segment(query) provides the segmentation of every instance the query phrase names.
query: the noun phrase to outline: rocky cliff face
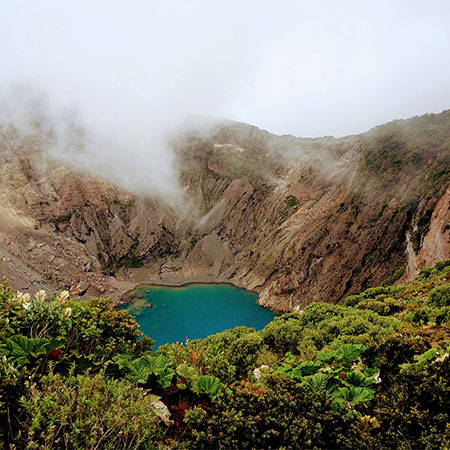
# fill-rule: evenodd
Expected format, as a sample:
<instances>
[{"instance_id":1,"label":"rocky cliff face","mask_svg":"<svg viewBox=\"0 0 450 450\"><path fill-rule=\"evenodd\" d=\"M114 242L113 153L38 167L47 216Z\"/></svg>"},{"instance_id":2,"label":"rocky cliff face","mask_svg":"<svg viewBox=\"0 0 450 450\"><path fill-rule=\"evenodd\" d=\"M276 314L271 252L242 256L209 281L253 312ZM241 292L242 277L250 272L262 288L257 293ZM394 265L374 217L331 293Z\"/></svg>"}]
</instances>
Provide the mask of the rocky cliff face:
<instances>
[{"instance_id":1,"label":"rocky cliff face","mask_svg":"<svg viewBox=\"0 0 450 450\"><path fill-rule=\"evenodd\" d=\"M32 291L42 287L58 289L77 283L91 295L119 295L130 283L141 281L177 283L186 280L230 281L234 284L259 291L261 304L279 310L300 309L314 300L336 301L348 294L382 282L391 275L401 279L410 278L423 266L450 256L450 116L448 112L389 123L364 134L341 138L300 139L289 136L277 136L244 124L230 123L218 125L206 132L190 131L173 141L181 183L185 190L183 202L188 208L170 206L156 197L134 195L101 179L98 174L87 174L55 160L45 150L46 140L37 132L23 138L12 128L4 128L0 141L0 253L3 257L0 273L6 275L15 287Z\"/></svg>"},{"instance_id":2,"label":"rocky cliff face","mask_svg":"<svg viewBox=\"0 0 450 450\"><path fill-rule=\"evenodd\" d=\"M92 174L78 172L70 166L58 162L45 151L46 142L34 135L24 138L11 129L1 135L0 153L0 253L3 257L0 273L7 276L14 286L24 290L34 290L43 287L51 291L80 283L82 292L89 288L89 294L96 295L103 293L118 296L123 287L110 275L120 266L133 260L136 255L165 251L171 240L170 229L172 225L169 208L149 198L138 198L106 182Z\"/></svg>"}]
</instances>

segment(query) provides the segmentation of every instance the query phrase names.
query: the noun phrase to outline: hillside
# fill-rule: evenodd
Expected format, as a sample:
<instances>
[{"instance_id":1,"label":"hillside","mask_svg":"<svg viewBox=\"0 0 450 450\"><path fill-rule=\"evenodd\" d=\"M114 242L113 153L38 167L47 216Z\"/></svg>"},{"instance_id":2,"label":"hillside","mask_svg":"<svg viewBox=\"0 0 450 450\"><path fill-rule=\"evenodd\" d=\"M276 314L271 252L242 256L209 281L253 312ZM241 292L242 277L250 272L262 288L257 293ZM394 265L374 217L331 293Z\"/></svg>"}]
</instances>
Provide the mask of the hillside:
<instances>
[{"instance_id":1,"label":"hillside","mask_svg":"<svg viewBox=\"0 0 450 450\"><path fill-rule=\"evenodd\" d=\"M79 283L83 295L107 295L117 298L137 282L177 283L192 280L226 281L260 292L260 303L273 309L287 311L303 308L313 301L337 302L347 295L387 281L412 279L422 268L450 255L450 110L441 113L388 123L363 134L337 139L331 137L308 139L274 135L245 124L228 122L203 130L192 130L173 138L180 183L184 191L183 206L170 205L158 196L132 194L108 182L98 174L84 172L56 158L47 150L49 138L36 129L26 135L10 126L3 126L0 139L0 253L3 257L0 272L8 277L13 287L32 293L43 287L52 293Z\"/></svg>"},{"instance_id":2,"label":"hillside","mask_svg":"<svg viewBox=\"0 0 450 450\"><path fill-rule=\"evenodd\" d=\"M302 312L280 315L259 332L251 328L239 327L202 339L164 345L152 354L152 339L139 337L138 325L127 312L115 310L107 299L92 299L87 302L73 301L74 294L64 291L54 298L41 291L34 297L12 290L5 281L0 287L0 444L6 448L181 448L348 448L361 449L384 448L447 448L450 444L450 357L450 259L422 270L418 278L408 284L375 287L346 298L343 305L313 303Z\"/></svg>"}]
</instances>

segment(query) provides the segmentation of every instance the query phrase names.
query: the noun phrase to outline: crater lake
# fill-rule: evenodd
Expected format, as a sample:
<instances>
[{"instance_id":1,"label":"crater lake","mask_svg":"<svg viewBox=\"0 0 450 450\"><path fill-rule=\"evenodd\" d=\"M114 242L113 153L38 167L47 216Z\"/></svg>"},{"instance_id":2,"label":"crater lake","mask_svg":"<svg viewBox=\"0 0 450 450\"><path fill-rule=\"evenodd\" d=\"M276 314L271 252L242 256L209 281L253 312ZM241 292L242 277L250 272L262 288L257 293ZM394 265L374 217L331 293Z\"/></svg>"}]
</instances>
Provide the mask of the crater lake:
<instances>
[{"instance_id":1,"label":"crater lake","mask_svg":"<svg viewBox=\"0 0 450 450\"><path fill-rule=\"evenodd\" d=\"M155 340L155 348L166 343L179 342L185 343L186 338L193 339L202 338L221 331L239 326L253 327L257 330L261 329L275 317L276 313L261 306L257 302L258 294L227 284L190 284L178 287L172 287L149 285L141 285L126 295L129 301L118 308L128 310L135 317L140 326L140 330L147 336Z\"/></svg>"}]
</instances>

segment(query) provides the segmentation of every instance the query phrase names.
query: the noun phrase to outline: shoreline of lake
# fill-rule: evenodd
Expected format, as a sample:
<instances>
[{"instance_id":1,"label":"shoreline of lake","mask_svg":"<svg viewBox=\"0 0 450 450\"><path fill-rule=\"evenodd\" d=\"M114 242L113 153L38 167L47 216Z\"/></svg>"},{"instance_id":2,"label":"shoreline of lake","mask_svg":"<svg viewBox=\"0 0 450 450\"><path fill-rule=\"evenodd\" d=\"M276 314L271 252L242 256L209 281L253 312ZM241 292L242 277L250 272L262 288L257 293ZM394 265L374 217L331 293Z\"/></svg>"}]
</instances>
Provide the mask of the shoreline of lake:
<instances>
[{"instance_id":1,"label":"shoreline of lake","mask_svg":"<svg viewBox=\"0 0 450 450\"><path fill-rule=\"evenodd\" d=\"M243 290L249 293L255 294L259 297L259 292L255 290L248 289L234 284L230 282L220 281L189 281L179 284L178 283L170 284L162 283L144 282L137 284L134 288L127 291L122 294L122 298L119 304L123 304L132 301L129 296L129 294L145 286L149 290L153 288L169 288L173 289L182 288L193 286L216 286L225 285L233 287L239 289ZM268 310L275 312L269 308L259 305Z\"/></svg>"}]
</instances>

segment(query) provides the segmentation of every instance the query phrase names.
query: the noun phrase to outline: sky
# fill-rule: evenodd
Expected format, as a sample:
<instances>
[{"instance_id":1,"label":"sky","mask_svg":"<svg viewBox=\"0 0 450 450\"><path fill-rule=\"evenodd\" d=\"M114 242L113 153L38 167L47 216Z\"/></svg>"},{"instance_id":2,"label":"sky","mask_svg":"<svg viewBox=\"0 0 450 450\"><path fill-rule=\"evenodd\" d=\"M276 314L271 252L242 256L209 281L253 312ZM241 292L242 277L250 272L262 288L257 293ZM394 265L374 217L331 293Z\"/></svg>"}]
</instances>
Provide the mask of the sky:
<instances>
[{"instance_id":1,"label":"sky","mask_svg":"<svg viewBox=\"0 0 450 450\"><path fill-rule=\"evenodd\" d=\"M27 87L46 96L54 111L75 111L82 124L98 131L95 143L97 154L106 154L117 166L139 171L141 164L131 161L130 155L148 155L161 163L148 162L158 175L171 176L172 158L164 143L165 137L186 114L197 114L246 122L274 133L310 137L332 135L337 137L362 132L385 121L450 109L450 1L446 0L292 0L39 0L0 0L0 94Z\"/></svg>"},{"instance_id":2,"label":"sky","mask_svg":"<svg viewBox=\"0 0 450 450\"><path fill-rule=\"evenodd\" d=\"M347 1L229 0L168 0L162 1L138 0L0 0L0 83L33 83L43 88L61 105L79 107L83 116L108 123L127 116L155 116L169 121L172 115L195 113L247 122L278 134L290 133L298 136L345 135L364 131L385 121L431 112L439 112L450 107L450 2L446 0Z\"/></svg>"}]
</instances>

